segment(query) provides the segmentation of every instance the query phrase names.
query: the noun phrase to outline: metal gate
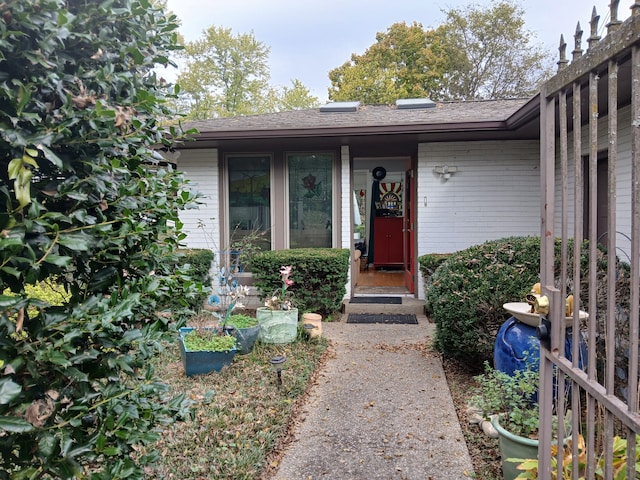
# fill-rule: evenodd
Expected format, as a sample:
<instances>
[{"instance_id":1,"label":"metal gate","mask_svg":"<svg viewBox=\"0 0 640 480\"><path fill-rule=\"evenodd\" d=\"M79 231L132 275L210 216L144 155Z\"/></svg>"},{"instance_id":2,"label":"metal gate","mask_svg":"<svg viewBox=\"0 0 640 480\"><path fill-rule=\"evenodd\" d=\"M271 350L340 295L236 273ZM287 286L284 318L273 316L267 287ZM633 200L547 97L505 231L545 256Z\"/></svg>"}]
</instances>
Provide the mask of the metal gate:
<instances>
[{"instance_id":1,"label":"metal gate","mask_svg":"<svg viewBox=\"0 0 640 480\"><path fill-rule=\"evenodd\" d=\"M539 479L587 479L640 478L636 465L640 427L638 408L639 271L640 267L640 0L631 5L631 16L623 22L618 20L618 1L611 1L605 38L597 36L599 19L594 6L586 52L582 50L582 31L578 23L571 63L566 59L566 45L561 37L559 72L541 88L541 292L549 299L549 309L538 328L541 347ZM574 333L571 360L565 355L566 323L573 332L581 332L588 356L584 366L579 365L580 343ZM571 411L570 423L554 421ZM551 454L553 445L564 445L555 456ZM568 295L573 295L573 311L567 301ZM617 476L618 471L626 471L626 476Z\"/></svg>"}]
</instances>

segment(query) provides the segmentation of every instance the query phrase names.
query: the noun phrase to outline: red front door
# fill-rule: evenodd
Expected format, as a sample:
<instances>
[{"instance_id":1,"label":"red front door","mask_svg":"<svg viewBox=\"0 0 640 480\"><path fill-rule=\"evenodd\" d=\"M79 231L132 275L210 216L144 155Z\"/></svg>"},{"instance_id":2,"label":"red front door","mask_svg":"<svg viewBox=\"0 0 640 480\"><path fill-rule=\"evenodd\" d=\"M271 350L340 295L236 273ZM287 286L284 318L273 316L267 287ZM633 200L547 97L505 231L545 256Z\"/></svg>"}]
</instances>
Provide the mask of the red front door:
<instances>
[{"instance_id":1,"label":"red front door","mask_svg":"<svg viewBox=\"0 0 640 480\"><path fill-rule=\"evenodd\" d=\"M413 168L409 168L405 173L405 189L404 193L405 205L405 211L403 231L404 254L405 286L410 293L414 293L415 271L415 209Z\"/></svg>"}]
</instances>

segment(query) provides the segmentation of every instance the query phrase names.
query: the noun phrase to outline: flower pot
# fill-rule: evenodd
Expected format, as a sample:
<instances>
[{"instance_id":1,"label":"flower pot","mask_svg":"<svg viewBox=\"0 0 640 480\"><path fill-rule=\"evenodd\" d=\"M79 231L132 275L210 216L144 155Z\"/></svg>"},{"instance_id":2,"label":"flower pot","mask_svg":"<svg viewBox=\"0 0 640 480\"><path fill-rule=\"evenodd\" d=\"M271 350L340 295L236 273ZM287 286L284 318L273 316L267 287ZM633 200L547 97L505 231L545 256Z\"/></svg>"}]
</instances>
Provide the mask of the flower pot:
<instances>
[{"instance_id":1,"label":"flower pot","mask_svg":"<svg viewBox=\"0 0 640 480\"><path fill-rule=\"evenodd\" d=\"M187 376L191 376L201 374L206 374L215 371L220 371L223 367L231 364L234 356L237 352L237 348L227 351L192 351L187 349L184 342L184 335L194 329L191 327L184 327L179 329L179 343L183 365Z\"/></svg>"},{"instance_id":2,"label":"flower pot","mask_svg":"<svg viewBox=\"0 0 640 480\"><path fill-rule=\"evenodd\" d=\"M310 330L309 334L311 338L317 337L321 336L322 332L322 315L315 313L305 313L302 317L302 322L305 326L307 324L313 325L313 329Z\"/></svg>"},{"instance_id":3,"label":"flower pot","mask_svg":"<svg viewBox=\"0 0 640 480\"><path fill-rule=\"evenodd\" d=\"M499 443L502 461L503 480L513 480L521 473L517 468L517 463L506 461L510 458L533 459L538 459L538 440L536 440L515 435L504 429L499 423L497 416L492 420L492 424L499 434Z\"/></svg>"},{"instance_id":4,"label":"flower pot","mask_svg":"<svg viewBox=\"0 0 640 480\"><path fill-rule=\"evenodd\" d=\"M272 310L266 307L259 307L256 311L256 316L260 329L258 340L264 343L281 344L293 342L297 336L298 314L298 309L294 308L289 310Z\"/></svg>"},{"instance_id":5,"label":"flower pot","mask_svg":"<svg viewBox=\"0 0 640 480\"><path fill-rule=\"evenodd\" d=\"M502 464L503 480L512 480L516 478L523 472L517 469L518 463L507 461L511 458L524 459L538 459L538 440L519 436L508 431L499 424L499 415L492 418L491 423L498 433ZM562 443L566 445L567 440L571 437L570 433L571 417L571 410L569 410L565 417L565 425L567 436Z\"/></svg>"},{"instance_id":6,"label":"flower pot","mask_svg":"<svg viewBox=\"0 0 640 480\"><path fill-rule=\"evenodd\" d=\"M255 326L244 328L235 328L235 335L238 340L238 353L243 355L251 352L255 343L259 337L260 331L260 325L255 325Z\"/></svg>"}]
</instances>

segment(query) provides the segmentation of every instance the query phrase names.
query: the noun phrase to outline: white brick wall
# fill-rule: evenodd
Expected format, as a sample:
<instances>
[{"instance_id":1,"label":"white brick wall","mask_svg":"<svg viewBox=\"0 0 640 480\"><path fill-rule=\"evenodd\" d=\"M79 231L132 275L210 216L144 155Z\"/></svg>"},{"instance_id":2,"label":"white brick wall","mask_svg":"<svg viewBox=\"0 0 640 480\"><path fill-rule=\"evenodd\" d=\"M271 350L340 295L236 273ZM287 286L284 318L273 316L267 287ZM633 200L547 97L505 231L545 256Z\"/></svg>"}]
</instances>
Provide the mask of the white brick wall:
<instances>
[{"instance_id":1,"label":"white brick wall","mask_svg":"<svg viewBox=\"0 0 640 480\"><path fill-rule=\"evenodd\" d=\"M417 189L417 220L418 256L430 253L451 253L485 241L515 235L538 235L540 227L539 204L540 187L539 141L493 141L465 142L424 143L419 145L418 154ZM446 181L433 171L435 166L457 166L457 171ZM424 297L422 277L416 290L420 298Z\"/></svg>"}]
</instances>

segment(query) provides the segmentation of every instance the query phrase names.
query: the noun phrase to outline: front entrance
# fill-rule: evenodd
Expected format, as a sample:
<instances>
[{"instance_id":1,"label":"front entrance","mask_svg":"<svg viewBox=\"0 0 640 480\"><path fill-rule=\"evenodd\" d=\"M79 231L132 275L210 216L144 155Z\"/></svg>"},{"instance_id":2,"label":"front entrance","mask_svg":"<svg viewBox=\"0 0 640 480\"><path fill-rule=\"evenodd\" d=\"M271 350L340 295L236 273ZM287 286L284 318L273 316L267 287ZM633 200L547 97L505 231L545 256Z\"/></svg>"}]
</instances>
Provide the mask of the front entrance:
<instances>
[{"instance_id":1,"label":"front entrance","mask_svg":"<svg viewBox=\"0 0 640 480\"><path fill-rule=\"evenodd\" d=\"M354 249L359 250L362 258L358 265L353 265L360 270L355 276L354 294L414 294L414 286L415 257L414 238L413 174L410 158L399 159L355 159L353 166L354 228Z\"/></svg>"}]
</instances>

